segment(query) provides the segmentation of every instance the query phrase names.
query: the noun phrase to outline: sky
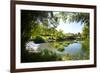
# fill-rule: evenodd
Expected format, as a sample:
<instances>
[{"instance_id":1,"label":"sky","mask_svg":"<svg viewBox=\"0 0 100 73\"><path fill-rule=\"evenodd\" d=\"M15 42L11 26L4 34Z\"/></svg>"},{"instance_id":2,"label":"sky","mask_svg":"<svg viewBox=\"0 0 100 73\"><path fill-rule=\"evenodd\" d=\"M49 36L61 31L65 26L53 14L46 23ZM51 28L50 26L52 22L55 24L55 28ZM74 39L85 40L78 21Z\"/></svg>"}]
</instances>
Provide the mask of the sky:
<instances>
[{"instance_id":1,"label":"sky","mask_svg":"<svg viewBox=\"0 0 100 73\"><path fill-rule=\"evenodd\" d=\"M82 26L81 22L76 23L78 22L69 23L67 22L65 23L61 21L57 28L57 30L63 30L64 33L75 33L82 32Z\"/></svg>"}]
</instances>

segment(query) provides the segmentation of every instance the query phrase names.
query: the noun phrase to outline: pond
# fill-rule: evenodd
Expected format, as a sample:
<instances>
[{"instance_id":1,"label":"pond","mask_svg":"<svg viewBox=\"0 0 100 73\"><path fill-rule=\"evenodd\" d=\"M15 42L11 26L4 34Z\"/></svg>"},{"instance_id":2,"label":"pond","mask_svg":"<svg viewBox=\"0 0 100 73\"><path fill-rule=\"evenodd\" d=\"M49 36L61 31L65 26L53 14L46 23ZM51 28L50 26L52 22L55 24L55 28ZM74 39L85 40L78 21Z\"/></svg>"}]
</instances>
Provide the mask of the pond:
<instances>
[{"instance_id":1,"label":"pond","mask_svg":"<svg viewBox=\"0 0 100 73\"><path fill-rule=\"evenodd\" d=\"M83 52L82 48L82 44L78 42L76 43L69 44L66 48L65 46L64 49L63 53L65 54L69 54L73 55L82 54Z\"/></svg>"},{"instance_id":2,"label":"pond","mask_svg":"<svg viewBox=\"0 0 100 73\"><path fill-rule=\"evenodd\" d=\"M67 46L64 46L64 50L62 51L57 50L57 48L54 48L54 47L49 44L51 43L46 43L36 44L32 42L31 43L29 46L30 41L28 44L29 45L25 47L28 49L26 50L31 50L31 52L37 52L42 50L47 49L54 52L58 54L67 55L67 54L71 55L75 55L74 56L78 54L83 55L84 53L83 49L82 48L82 44L80 42L76 42L72 43ZM31 47L31 49L29 49L26 47ZM36 47L37 47L37 48L36 49Z\"/></svg>"}]
</instances>

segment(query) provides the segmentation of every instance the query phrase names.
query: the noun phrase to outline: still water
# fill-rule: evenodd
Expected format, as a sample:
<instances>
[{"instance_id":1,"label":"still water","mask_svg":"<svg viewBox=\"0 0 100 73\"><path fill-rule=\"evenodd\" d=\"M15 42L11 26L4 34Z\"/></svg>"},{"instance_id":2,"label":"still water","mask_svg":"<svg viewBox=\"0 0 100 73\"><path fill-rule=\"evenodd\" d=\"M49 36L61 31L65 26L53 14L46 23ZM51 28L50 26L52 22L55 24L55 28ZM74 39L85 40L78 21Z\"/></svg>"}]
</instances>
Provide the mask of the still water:
<instances>
[{"instance_id":1,"label":"still water","mask_svg":"<svg viewBox=\"0 0 100 73\"><path fill-rule=\"evenodd\" d=\"M30 42L26 45L26 49L30 51L31 49L31 52L37 52L44 49L43 48L47 49L46 48L49 49L50 49L58 54L61 54L66 55L67 54L74 55L74 56L78 54L82 55L84 53L82 49L82 44L80 42L76 42L68 45L67 47L65 46L63 51L59 51L53 48L53 47L46 43L38 44L32 43L34 42ZM30 50L28 49L31 48ZM28 45L28 46L27 47L27 45Z\"/></svg>"},{"instance_id":2,"label":"still water","mask_svg":"<svg viewBox=\"0 0 100 73\"><path fill-rule=\"evenodd\" d=\"M64 47L64 49L63 53L68 54L74 55L79 54L83 53L82 52L82 47L81 43L73 43L71 44L66 47Z\"/></svg>"}]
</instances>

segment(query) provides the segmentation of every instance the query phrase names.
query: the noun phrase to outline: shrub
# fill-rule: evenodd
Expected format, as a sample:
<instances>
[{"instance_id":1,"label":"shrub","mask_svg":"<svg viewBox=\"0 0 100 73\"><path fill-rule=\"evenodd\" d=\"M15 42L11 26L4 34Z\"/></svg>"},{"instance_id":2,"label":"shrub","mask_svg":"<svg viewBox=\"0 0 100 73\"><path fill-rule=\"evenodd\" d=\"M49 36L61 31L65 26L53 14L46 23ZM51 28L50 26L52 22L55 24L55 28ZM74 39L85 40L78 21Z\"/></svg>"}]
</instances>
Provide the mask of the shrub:
<instances>
[{"instance_id":1,"label":"shrub","mask_svg":"<svg viewBox=\"0 0 100 73\"><path fill-rule=\"evenodd\" d=\"M41 36L37 36L33 39L34 43L45 43L45 41Z\"/></svg>"},{"instance_id":2,"label":"shrub","mask_svg":"<svg viewBox=\"0 0 100 73\"><path fill-rule=\"evenodd\" d=\"M59 51L64 51L64 46L63 45L59 45L58 50Z\"/></svg>"},{"instance_id":3,"label":"shrub","mask_svg":"<svg viewBox=\"0 0 100 73\"><path fill-rule=\"evenodd\" d=\"M58 55L54 52L47 49L43 49L41 52L37 53L32 53L26 52L24 55L24 57L21 62L40 62L51 61L55 61L59 60L58 57L60 56L56 56Z\"/></svg>"}]
</instances>

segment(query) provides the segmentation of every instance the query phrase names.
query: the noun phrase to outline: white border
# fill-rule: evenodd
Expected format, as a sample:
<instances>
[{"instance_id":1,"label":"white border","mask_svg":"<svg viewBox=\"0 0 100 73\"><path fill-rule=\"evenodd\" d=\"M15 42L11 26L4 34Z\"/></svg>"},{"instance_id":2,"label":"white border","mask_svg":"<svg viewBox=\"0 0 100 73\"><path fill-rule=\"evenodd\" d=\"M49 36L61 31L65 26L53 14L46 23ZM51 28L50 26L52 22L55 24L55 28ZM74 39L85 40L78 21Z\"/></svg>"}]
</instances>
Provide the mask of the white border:
<instances>
[{"instance_id":1,"label":"white border","mask_svg":"<svg viewBox=\"0 0 100 73\"><path fill-rule=\"evenodd\" d=\"M58 7L46 6L42 6L28 5L16 5L16 69L31 68L35 68L46 67L65 66L81 65L95 64L94 63L94 42L93 44L94 40L94 33L93 35L94 31L94 19L93 15L94 17L93 9L88 9L80 8L76 8L62 7ZM21 43L20 40L21 40L20 35L20 29L21 31L20 27L21 23L20 15L21 17L20 12L21 9L26 10L35 10L50 11L62 11L77 12L83 12L84 13L85 12L90 13L90 26L91 24L90 29L90 40L91 38L90 43L90 49L91 47L90 52L90 60L84 60L80 61L82 60L78 61L64 61L50 62L41 62L35 63L37 62L33 63L21 63L21 55L20 51L21 53L20 44Z\"/></svg>"}]
</instances>

